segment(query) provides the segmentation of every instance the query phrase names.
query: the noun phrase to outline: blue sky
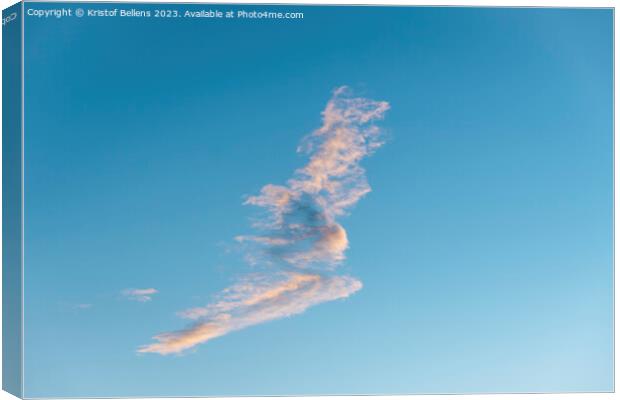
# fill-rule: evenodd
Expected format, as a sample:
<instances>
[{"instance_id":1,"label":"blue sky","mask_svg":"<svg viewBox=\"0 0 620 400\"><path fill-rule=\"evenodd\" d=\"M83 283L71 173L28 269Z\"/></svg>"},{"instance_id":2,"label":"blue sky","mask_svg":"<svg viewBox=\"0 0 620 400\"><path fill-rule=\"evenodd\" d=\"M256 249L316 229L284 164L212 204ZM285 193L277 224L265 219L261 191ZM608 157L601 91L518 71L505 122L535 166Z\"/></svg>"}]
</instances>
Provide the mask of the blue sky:
<instances>
[{"instance_id":1,"label":"blue sky","mask_svg":"<svg viewBox=\"0 0 620 400\"><path fill-rule=\"evenodd\" d=\"M25 46L25 240L25 396L227 395L595 391L612 391L612 10L552 9L321 7L286 6L286 11L304 11L304 20L239 20L98 18L26 19ZM217 303L225 289L258 274L271 284L284 264L257 242L234 240L241 235L263 235L251 225L275 215L245 203L269 184L283 186L318 153L297 153L301 140L326 124L320 117L338 87L349 86L346 99L365 98L365 111L381 109L381 117L364 124L350 120L344 125L361 136L370 125L381 129L382 146L358 161L366 172L353 183L368 182L372 190L341 215L321 220L330 228L309 239L314 243L343 227L349 248L337 248L309 267L288 263L285 271L346 281L348 290L317 304L303 304L290 316L237 329L173 355L137 351L158 341L151 337L192 326L177 313ZM234 308L233 321L247 321L255 309ZM338 110L357 110L358 104L344 102ZM59 6L31 2L25 7L50 8ZM310 196L309 205L315 210L318 198ZM279 238L296 232L274 231Z\"/></svg>"}]
</instances>

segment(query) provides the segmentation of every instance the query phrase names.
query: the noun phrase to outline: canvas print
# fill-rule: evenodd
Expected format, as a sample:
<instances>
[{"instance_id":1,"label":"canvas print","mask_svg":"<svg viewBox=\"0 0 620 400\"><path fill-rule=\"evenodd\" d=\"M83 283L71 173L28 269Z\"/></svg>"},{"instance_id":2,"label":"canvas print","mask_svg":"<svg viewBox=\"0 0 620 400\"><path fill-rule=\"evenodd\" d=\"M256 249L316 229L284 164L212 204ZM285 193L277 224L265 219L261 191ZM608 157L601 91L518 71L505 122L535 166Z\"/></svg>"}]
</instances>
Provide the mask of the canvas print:
<instances>
[{"instance_id":1,"label":"canvas print","mask_svg":"<svg viewBox=\"0 0 620 400\"><path fill-rule=\"evenodd\" d=\"M539 8L140 3L23 2L3 11L3 65L4 390L25 398L383 394L613 392L613 10L604 8Z\"/></svg>"}]
</instances>

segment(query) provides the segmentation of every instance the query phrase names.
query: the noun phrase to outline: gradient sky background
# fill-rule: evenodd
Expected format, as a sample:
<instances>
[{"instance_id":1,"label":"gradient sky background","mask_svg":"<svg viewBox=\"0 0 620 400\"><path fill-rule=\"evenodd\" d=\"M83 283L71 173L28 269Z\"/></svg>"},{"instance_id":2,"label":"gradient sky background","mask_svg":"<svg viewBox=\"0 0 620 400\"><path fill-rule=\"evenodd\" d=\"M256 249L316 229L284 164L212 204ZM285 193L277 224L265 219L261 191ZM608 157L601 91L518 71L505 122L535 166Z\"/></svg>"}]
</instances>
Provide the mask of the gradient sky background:
<instances>
[{"instance_id":1,"label":"gradient sky background","mask_svg":"<svg viewBox=\"0 0 620 400\"><path fill-rule=\"evenodd\" d=\"M612 10L331 7L284 6L287 11L304 11L305 20L275 20L39 19L26 17L25 46L25 241L25 396L348 394L612 390ZM389 142L363 163L373 190L342 221L351 242L342 271L363 280L364 288L349 298L317 305L303 314L251 327L205 343L181 356L136 353L153 335L183 327L175 312L204 304L249 269L240 253L228 251L236 235L248 233L254 209L242 205L244 196L256 194L265 183L283 183L307 160L295 151L302 137L320 126L320 114L335 87L348 84L357 94L392 104L383 123ZM150 302L131 301L121 294L126 288L157 288ZM27 7L51 8L59 5L29 3ZM176 5L183 10L205 7Z\"/></svg>"}]
</instances>

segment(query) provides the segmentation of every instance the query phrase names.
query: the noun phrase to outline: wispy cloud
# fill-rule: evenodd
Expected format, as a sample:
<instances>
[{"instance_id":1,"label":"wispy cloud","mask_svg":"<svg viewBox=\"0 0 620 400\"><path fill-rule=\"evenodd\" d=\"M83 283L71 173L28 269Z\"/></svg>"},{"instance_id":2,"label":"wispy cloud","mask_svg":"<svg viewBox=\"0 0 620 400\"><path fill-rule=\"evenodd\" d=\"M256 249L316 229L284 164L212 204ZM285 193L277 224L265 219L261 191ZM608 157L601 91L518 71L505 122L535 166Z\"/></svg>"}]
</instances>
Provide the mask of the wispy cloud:
<instances>
[{"instance_id":1,"label":"wispy cloud","mask_svg":"<svg viewBox=\"0 0 620 400\"><path fill-rule=\"evenodd\" d=\"M349 244L345 229L335 219L343 215L371 190L360 161L382 145L381 131L373 122L382 118L390 106L387 102L351 97L348 87L340 87L334 93L323 112L323 123L321 127L305 138L297 151L310 154L309 162L303 167L298 169L286 185L265 184L259 195L249 197L245 203L263 208L266 212L265 216L254 225L265 234L238 236L237 241L252 241L263 248L262 254L268 262L276 259L294 267L334 267L345 259L345 252ZM255 254L253 259L260 259Z\"/></svg>"},{"instance_id":2,"label":"wispy cloud","mask_svg":"<svg viewBox=\"0 0 620 400\"><path fill-rule=\"evenodd\" d=\"M141 302L147 302L152 300L152 296L159 292L153 288L147 288L145 289L126 289L121 292L123 296L130 300Z\"/></svg>"},{"instance_id":3,"label":"wispy cloud","mask_svg":"<svg viewBox=\"0 0 620 400\"><path fill-rule=\"evenodd\" d=\"M158 353L163 355L177 353L231 332L264 322L301 313L311 306L324 302L348 297L362 287L360 280L347 276L324 276L317 274L294 272L289 271L276 274L260 275L253 274L246 277L240 282L222 292L217 301L205 307L188 309L179 313L182 318L198 321L187 328L179 331L160 334L154 337L156 343L141 347L138 351L142 353Z\"/></svg>"},{"instance_id":4,"label":"wispy cloud","mask_svg":"<svg viewBox=\"0 0 620 400\"><path fill-rule=\"evenodd\" d=\"M354 277L335 274L336 267L345 260L345 252L349 246L347 232L337 219L345 214L365 195L371 190L360 162L382 145L381 131L374 123L382 119L390 106L387 102L352 96L347 86L335 90L322 113L322 126L303 139L297 151L308 154L309 159L306 165L298 169L285 185L266 184L258 195L248 197L244 204L256 206L265 211L253 225L258 233L236 236L236 240L244 245L247 260L253 265L262 265L266 272L249 274L234 285L222 291L211 304L178 312L181 318L193 320L193 324L185 329L154 336L155 342L141 347L138 352L166 354L177 353L230 332L268 321L301 313L313 305L347 297L362 288L362 283Z\"/></svg>"},{"instance_id":5,"label":"wispy cloud","mask_svg":"<svg viewBox=\"0 0 620 400\"><path fill-rule=\"evenodd\" d=\"M82 304L77 304L72 307L75 309L81 310L88 309L92 308L92 304L84 303Z\"/></svg>"}]
</instances>

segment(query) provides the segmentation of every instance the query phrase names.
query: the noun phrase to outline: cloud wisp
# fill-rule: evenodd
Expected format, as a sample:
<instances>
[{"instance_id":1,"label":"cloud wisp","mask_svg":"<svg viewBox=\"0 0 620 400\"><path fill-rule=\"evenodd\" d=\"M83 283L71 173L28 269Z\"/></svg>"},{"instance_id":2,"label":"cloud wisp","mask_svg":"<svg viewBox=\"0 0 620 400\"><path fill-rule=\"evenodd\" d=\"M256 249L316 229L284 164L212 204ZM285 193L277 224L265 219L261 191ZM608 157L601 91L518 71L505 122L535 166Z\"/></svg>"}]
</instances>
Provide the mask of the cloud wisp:
<instances>
[{"instance_id":1,"label":"cloud wisp","mask_svg":"<svg viewBox=\"0 0 620 400\"><path fill-rule=\"evenodd\" d=\"M143 346L137 351L141 353L158 353L164 355L181 352L196 345L237 330L261 323L302 313L308 308L317 304L347 297L360 289L362 285L360 281L348 276L323 276L318 274L288 271L275 274L250 274L240 282L223 291L215 302L206 306L184 310L178 314L183 318L196 321L187 328L179 331L160 334L154 337L156 343Z\"/></svg>"},{"instance_id":2,"label":"cloud wisp","mask_svg":"<svg viewBox=\"0 0 620 400\"><path fill-rule=\"evenodd\" d=\"M129 300L141 302L147 302L152 300L152 296L159 292L153 288L147 288L145 289L126 289L122 291L122 295Z\"/></svg>"},{"instance_id":3,"label":"cloud wisp","mask_svg":"<svg viewBox=\"0 0 620 400\"><path fill-rule=\"evenodd\" d=\"M254 224L265 234L240 236L235 239L240 242L252 242L262 248L262 257L255 256L251 259L269 262L280 261L291 267L314 268L335 267L345 259L345 252L349 245L346 230L335 220L344 214L371 190L360 161L382 145L381 132L374 122L383 118L389 107L388 102L351 97L347 86L336 89L322 114L323 125L304 139L297 151L309 154L310 158L307 164L296 171L294 176L284 186L271 184L265 185L259 195L249 197L244 204L258 206L266 211L265 216Z\"/></svg>"},{"instance_id":4,"label":"cloud wisp","mask_svg":"<svg viewBox=\"0 0 620 400\"><path fill-rule=\"evenodd\" d=\"M360 162L383 144L381 131L375 123L383 118L390 105L386 102L352 96L350 90L344 86L335 90L322 113L322 126L303 139L298 152L307 154L309 159L306 165L296 170L285 185L266 184L257 195L248 197L244 204L258 207L264 211L253 225L257 233L237 236L236 241L243 244L247 259L252 265L262 267L262 272L249 274L216 296L211 304L178 312L179 317L194 321L186 329L156 335L153 343L140 347L138 352L166 354L179 353L227 333L265 322L302 313L309 307L325 302L346 298L362 288L362 282L350 276L337 274L336 269L344 260L349 243L346 230L338 221L339 217L346 215L355 204L371 190Z\"/></svg>"}]
</instances>

